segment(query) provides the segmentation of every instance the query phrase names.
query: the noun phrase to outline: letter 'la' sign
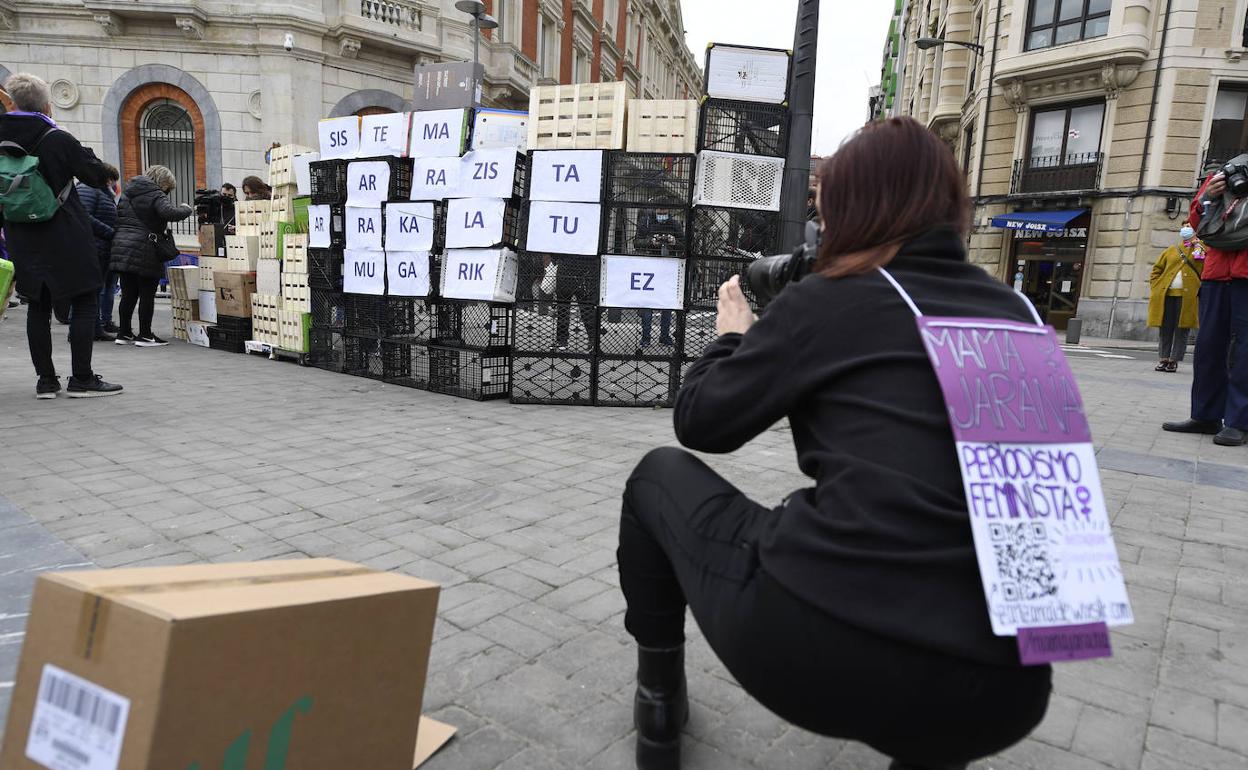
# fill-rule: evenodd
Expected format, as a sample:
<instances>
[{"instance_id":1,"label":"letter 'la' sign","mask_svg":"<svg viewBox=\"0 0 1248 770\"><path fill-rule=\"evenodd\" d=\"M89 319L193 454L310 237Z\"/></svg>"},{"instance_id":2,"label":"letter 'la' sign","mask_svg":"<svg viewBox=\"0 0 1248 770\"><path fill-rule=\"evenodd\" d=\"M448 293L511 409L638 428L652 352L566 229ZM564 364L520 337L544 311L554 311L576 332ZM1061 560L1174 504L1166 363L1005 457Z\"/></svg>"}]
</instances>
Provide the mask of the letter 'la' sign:
<instances>
[{"instance_id":1,"label":"letter 'la' sign","mask_svg":"<svg viewBox=\"0 0 1248 770\"><path fill-rule=\"evenodd\" d=\"M514 301L517 278L517 255L509 249L448 249L444 257L441 275L441 296L456 299L510 302Z\"/></svg>"},{"instance_id":2,"label":"letter 'la' sign","mask_svg":"<svg viewBox=\"0 0 1248 770\"><path fill-rule=\"evenodd\" d=\"M388 248L385 253L388 288L388 292L390 296L424 297L430 295L430 253L426 251L394 251Z\"/></svg>"},{"instance_id":3,"label":"letter 'la' sign","mask_svg":"<svg viewBox=\"0 0 1248 770\"><path fill-rule=\"evenodd\" d=\"M382 213L380 207L357 207L347 206L345 210L346 228L346 249L373 249L380 250L382 246Z\"/></svg>"},{"instance_id":4,"label":"letter 'la' sign","mask_svg":"<svg viewBox=\"0 0 1248 770\"><path fill-rule=\"evenodd\" d=\"M449 201L447 205L446 248L463 248L486 247L498 245L502 242L504 234L504 218L507 204L507 200L491 199L464 198Z\"/></svg>"},{"instance_id":5,"label":"letter 'la' sign","mask_svg":"<svg viewBox=\"0 0 1248 770\"><path fill-rule=\"evenodd\" d=\"M385 254L382 250L348 248L344 252L344 292L361 294L380 295L385 294Z\"/></svg>"},{"instance_id":6,"label":"letter 'la' sign","mask_svg":"<svg viewBox=\"0 0 1248 770\"><path fill-rule=\"evenodd\" d=\"M375 115L364 116L361 121L360 157L379 157L383 156L406 157L408 149L409 124L411 119L411 113L386 113Z\"/></svg>"},{"instance_id":7,"label":"letter 'la' sign","mask_svg":"<svg viewBox=\"0 0 1248 770\"><path fill-rule=\"evenodd\" d=\"M421 111L412 114L409 156L418 158L433 157L457 157L463 154L468 112L464 109L451 109L447 110Z\"/></svg>"},{"instance_id":8,"label":"letter 'la' sign","mask_svg":"<svg viewBox=\"0 0 1248 770\"><path fill-rule=\"evenodd\" d=\"M413 179L410 200L436 201L457 196L460 179L460 157L438 157L436 158L417 158L414 163Z\"/></svg>"},{"instance_id":9,"label":"letter 'la' sign","mask_svg":"<svg viewBox=\"0 0 1248 770\"><path fill-rule=\"evenodd\" d=\"M944 318L919 316L919 332L945 398L962 473L972 535L994 634L1017 635L1023 664L1110 656L1106 626L1130 624L1133 618L1103 496L1090 430L1076 382L1052 328L988 318Z\"/></svg>"},{"instance_id":10,"label":"letter 'la' sign","mask_svg":"<svg viewBox=\"0 0 1248 770\"><path fill-rule=\"evenodd\" d=\"M683 307L683 285L684 261L678 258L610 256L601 257L600 304L605 307L622 307L678 310Z\"/></svg>"},{"instance_id":11,"label":"letter 'la' sign","mask_svg":"<svg viewBox=\"0 0 1248 770\"><path fill-rule=\"evenodd\" d=\"M599 227L602 207L598 204L534 201L530 205L526 250L535 252L563 254L599 255Z\"/></svg>"},{"instance_id":12,"label":"letter 'la' sign","mask_svg":"<svg viewBox=\"0 0 1248 770\"><path fill-rule=\"evenodd\" d=\"M356 116L347 116L319 121L318 128L321 160L340 159L358 157L358 153L360 138L360 118Z\"/></svg>"},{"instance_id":13,"label":"letter 'la' sign","mask_svg":"<svg viewBox=\"0 0 1248 770\"><path fill-rule=\"evenodd\" d=\"M348 164L347 173L347 206L378 206L387 199L389 190L390 171L389 164L384 161L356 161Z\"/></svg>"},{"instance_id":14,"label":"letter 'la' sign","mask_svg":"<svg viewBox=\"0 0 1248 770\"><path fill-rule=\"evenodd\" d=\"M311 205L308 207L309 225L308 247L313 248L329 248L331 244L331 205Z\"/></svg>"},{"instance_id":15,"label":"letter 'la' sign","mask_svg":"<svg viewBox=\"0 0 1248 770\"><path fill-rule=\"evenodd\" d=\"M552 151L536 151L532 155L530 199L537 201L600 202L602 193L603 150L556 150Z\"/></svg>"},{"instance_id":16,"label":"letter 'la' sign","mask_svg":"<svg viewBox=\"0 0 1248 770\"><path fill-rule=\"evenodd\" d=\"M385 204L385 246L386 250L405 251L429 251L433 249L435 222L434 217L434 204L430 202L391 202Z\"/></svg>"}]
</instances>

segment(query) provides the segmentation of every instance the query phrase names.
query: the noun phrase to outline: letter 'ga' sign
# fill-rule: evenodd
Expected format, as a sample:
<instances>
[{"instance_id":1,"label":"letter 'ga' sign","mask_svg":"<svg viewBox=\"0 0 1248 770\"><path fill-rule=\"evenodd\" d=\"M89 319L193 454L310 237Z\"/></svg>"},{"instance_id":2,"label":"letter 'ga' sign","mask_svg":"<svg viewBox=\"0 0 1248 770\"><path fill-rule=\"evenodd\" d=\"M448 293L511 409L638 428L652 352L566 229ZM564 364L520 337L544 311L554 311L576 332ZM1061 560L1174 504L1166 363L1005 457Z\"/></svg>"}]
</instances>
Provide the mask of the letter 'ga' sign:
<instances>
[{"instance_id":1,"label":"letter 'ga' sign","mask_svg":"<svg viewBox=\"0 0 1248 770\"><path fill-rule=\"evenodd\" d=\"M395 251L387 248L385 254L388 291L389 296L424 297L430 294L430 253L426 251Z\"/></svg>"},{"instance_id":2,"label":"letter 'ga' sign","mask_svg":"<svg viewBox=\"0 0 1248 770\"><path fill-rule=\"evenodd\" d=\"M360 118L356 116L345 116L347 117L329 119L320 121L318 127L321 160L353 158L358 156L360 137Z\"/></svg>"},{"instance_id":3,"label":"letter 'ga' sign","mask_svg":"<svg viewBox=\"0 0 1248 770\"><path fill-rule=\"evenodd\" d=\"M683 307L684 261L676 258L616 256L608 255L601 258L600 304L605 307L622 307L678 310Z\"/></svg>"},{"instance_id":4,"label":"letter 'ga' sign","mask_svg":"<svg viewBox=\"0 0 1248 770\"><path fill-rule=\"evenodd\" d=\"M514 302L517 277L517 256L512 250L504 249L451 249L446 252L441 273L441 296L456 299L508 302Z\"/></svg>"},{"instance_id":5,"label":"letter 'ga' sign","mask_svg":"<svg viewBox=\"0 0 1248 770\"><path fill-rule=\"evenodd\" d=\"M409 202L392 202L384 204L385 220L385 246L386 250L407 251L429 251L433 249L435 225L433 202Z\"/></svg>"},{"instance_id":6,"label":"letter 'ga' sign","mask_svg":"<svg viewBox=\"0 0 1248 770\"><path fill-rule=\"evenodd\" d=\"M540 201L600 202L602 194L603 166L604 152L599 150L557 150L553 151L537 151L532 154L530 200Z\"/></svg>"},{"instance_id":7,"label":"letter 'ga' sign","mask_svg":"<svg viewBox=\"0 0 1248 770\"><path fill-rule=\"evenodd\" d=\"M600 204L534 201L530 203L526 240L526 249L531 252L598 256L601 209Z\"/></svg>"},{"instance_id":8,"label":"letter 'ga' sign","mask_svg":"<svg viewBox=\"0 0 1248 770\"><path fill-rule=\"evenodd\" d=\"M380 207L355 207L349 206L345 208L346 228L346 248L351 249L373 249L380 250L382 246L382 212Z\"/></svg>"},{"instance_id":9,"label":"letter 'ga' sign","mask_svg":"<svg viewBox=\"0 0 1248 770\"><path fill-rule=\"evenodd\" d=\"M349 248L344 251L344 292L349 293L376 295L385 295L385 253L379 249L353 249Z\"/></svg>"},{"instance_id":10,"label":"letter 'ga' sign","mask_svg":"<svg viewBox=\"0 0 1248 770\"><path fill-rule=\"evenodd\" d=\"M386 161L356 161L348 164L347 175L347 206L378 206L387 199L390 179L390 167Z\"/></svg>"},{"instance_id":11,"label":"letter 'ga' sign","mask_svg":"<svg viewBox=\"0 0 1248 770\"><path fill-rule=\"evenodd\" d=\"M504 218L508 201L499 199L466 198L450 200L447 205L446 248L459 248L489 247L502 244L504 234Z\"/></svg>"},{"instance_id":12,"label":"letter 'ga' sign","mask_svg":"<svg viewBox=\"0 0 1248 770\"><path fill-rule=\"evenodd\" d=\"M408 138L411 113L387 113L362 117L361 125L360 157L379 157L383 156L406 157L408 150Z\"/></svg>"}]
</instances>

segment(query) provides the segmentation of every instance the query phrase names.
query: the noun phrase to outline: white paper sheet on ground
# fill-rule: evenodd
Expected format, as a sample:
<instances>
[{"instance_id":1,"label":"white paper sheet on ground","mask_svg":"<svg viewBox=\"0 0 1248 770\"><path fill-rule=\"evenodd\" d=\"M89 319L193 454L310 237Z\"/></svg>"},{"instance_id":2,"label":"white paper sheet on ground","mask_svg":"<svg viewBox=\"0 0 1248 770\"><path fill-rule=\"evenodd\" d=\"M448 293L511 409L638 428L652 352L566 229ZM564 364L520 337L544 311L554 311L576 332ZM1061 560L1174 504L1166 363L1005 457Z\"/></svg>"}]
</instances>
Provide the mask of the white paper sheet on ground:
<instances>
[{"instance_id":1,"label":"white paper sheet on ground","mask_svg":"<svg viewBox=\"0 0 1248 770\"><path fill-rule=\"evenodd\" d=\"M345 208L346 230L346 249L373 249L380 250L382 246L382 211L380 207L355 207L349 206Z\"/></svg>"},{"instance_id":2,"label":"white paper sheet on ground","mask_svg":"<svg viewBox=\"0 0 1248 770\"><path fill-rule=\"evenodd\" d=\"M517 255L509 249L448 249L443 262L441 281L441 295L448 298L473 300L510 302L514 301L517 276Z\"/></svg>"},{"instance_id":3,"label":"white paper sheet on ground","mask_svg":"<svg viewBox=\"0 0 1248 770\"><path fill-rule=\"evenodd\" d=\"M394 251L386 249L386 267L389 296L423 297L428 296L431 290L430 279L430 251Z\"/></svg>"},{"instance_id":4,"label":"white paper sheet on ground","mask_svg":"<svg viewBox=\"0 0 1248 770\"><path fill-rule=\"evenodd\" d=\"M450 200L447 205L446 248L483 248L501 244L504 232L504 218L507 204L507 200L495 199L465 198Z\"/></svg>"},{"instance_id":5,"label":"white paper sheet on ground","mask_svg":"<svg viewBox=\"0 0 1248 770\"><path fill-rule=\"evenodd\" d=\"M376 295L383 295L385 291L385 253L379 249L353 249L349 248L344 251L344 292L349 293Z\"/></svg>"},{"instance_id":6,"label":"white paper sheet on ground","mask_svg":"<svg viewBox=\"0 0 1248 770\"><path fill-rule=\"evenodd\" d=\"M457 196L460 173L461 159L458 155L453 157L417 158L414 165L412 189L409 198L413 200L434 201Z\"/></svg>"},{"instance_id":7,"label":"white paper sheet on ground","mask_svg":"<svg viewBox=\"0 0 1248 770\"><path fill-rule=\"evenodd\" d=\"M600 204L535 201L530 205L526 246L527 251L545 253L599 255L599 231L601 215Z\"/></svg>"},{"instance_id":8,"label":"white paper sheet on ground","mask_svg":"<svg viewBox=\"0 0 1248 770\"><path fill-rule=\"evenodd\" d=\"M292 160L293 171L297 189L300 196L311 195L310 172L310 163L320 160L320 154L316 152L297 154Z\"/></svg>"},{"instance_id":9,"label":"white paper sheet on ground","mask_svg":"<svg viewBox=\"0 0 1248 770\"><path fill-rule=\"evenodd\" d=\"M318 125L320 156L322 160L340 159L357 157L360 139L360 118L356 116L347 116L343 117L321 120Z\"/></svg>"},{"instance_id":10,"label":"white paper sheet on ground","mask_svg":"<svg viewBox=\"0 0 1248 770\"><path fill-rule=\"evenodd\" d=\"M600 304L605 307L619 307L679 310L683 308L683 282L684 260L675 258L616 256L608 255L601 258Z\"/></svg>"},{"instance_id":11,"label":"white paper sheet on ground","mask_svg":"<svg viewBox=\"0 0 1248 770\"><path fill-rule=\"evenodd\" d=\"M466 119L464 108L445 110L421 111L412 113L409 152L412 157L436 157L459 156L463 150L464 130Z\"/></svg>"},{"instance_id":12,"label":"white paper sheet on ground","mask_svg":"<svg viewBox=\"0 0 1248 770\"><path fill-rule=\"evenodd\" d=\"M362 117L359 157L378 157L383 156L406 157L408 152L408 142L411 113L387 113Z\"/></svg>"},{"instance_id":13,"label":"white paper sheet on ground","mask_svg":"<svg viewBox=\"0 0 1248 770\"><path fill-rule=\"evenodd\" d=\"M356 161L348 164L347 175L347 206L378 206L388 198L389 191L390 171L389 163L385 161Z\"/></svg>"},{"instance_id":14,"label":"white paper sheet on ground","mask_svg":"<svg viewBox=\"0 0 1248 770\"><path fill-rule=\"evenodd\" d=\"M422 202L407 201L385 203L385 249L403 252L414 251L430 251L433 247L435 226L433 202Z\"/></svg>"},{"instance_id":15,"label":"white paper sheet on ground","mask_svg":"<svg viewBox=\"0 0 1248 770\"><path fill-rule=\"evenodd\" d=\"M310 205L308 209L309 215L309 232L308 247L313 248L329 248L331 244L331 205Z\"/></svg>"},{"instance_id":16,"label":"white paper sheet on ground","mask_svg":"<svg viewBox=\"0 0 1248 770\"><path fill-rule=\"evenodd\" d=\"M789 55L783 51L763 51L729 46L715 45L710 49L708 61L707 93L709 97L780 104L786 100L789 75Z\"/></svg>"},{"instance_id":17,"label":"white paper sheet on ground","mask_svg":"<svg viewBox=\"0 0 1248 770\"><path fill-rule=\"evenodd\" d=\"M510 149L471 150L461 158L460 184L457 193L459 197L472 198L492 198L507 199L513 197L516 166L519 157L515 151Z\"/></svg>"},{"instance_id":18,"label":"white paper sheet on ground","mask_svg":"<svg viewBox=\"0 0 1248 770\"><path fill-rule=\"evenodd\" d=\"M530 189L530 200L538 201L600 202L602 194L603 151L594 150L538 151L532 154Z\"/></svg>"}]
</instances>

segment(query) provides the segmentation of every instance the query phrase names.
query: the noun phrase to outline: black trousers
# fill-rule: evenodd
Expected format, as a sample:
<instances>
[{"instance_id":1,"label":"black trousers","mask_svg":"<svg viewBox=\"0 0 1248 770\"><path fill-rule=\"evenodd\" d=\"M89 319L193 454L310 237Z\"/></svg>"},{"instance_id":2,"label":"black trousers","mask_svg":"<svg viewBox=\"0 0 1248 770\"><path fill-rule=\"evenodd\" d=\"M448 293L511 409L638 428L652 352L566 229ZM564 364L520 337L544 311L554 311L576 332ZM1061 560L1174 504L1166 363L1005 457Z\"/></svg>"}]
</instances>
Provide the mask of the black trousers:
<instances>
[{"instance_id":1,"label":"black trousers","mask_svg":"<svg viewBox=\"0 0 1248 770\"><path fill-rule=\"evenodd\" d=\"M1193 365L1192 407L1191 414L1193 419L1205 421L1223 420L1227 426L1248 431L1248 279L1237 279L1230 281L1205 281L1201 284L1199 314L1200 322Z\"/></svg>"},{"instance_id":2,"label":"black trousers","mask_svg":"<svg viewBox=\"0 0 1248 770\"><path fill-rule=\"evenodd\" d=\"M917 764L966 762L1000 751L1025 737L1045 716L1051 687L1051 667L1008 668L978 664L870 633L837 620L793 596L760 566L757 542L775 513L749 499L691 454L671 447L651 450L632 473L625 490L618 557L622 588L627 604L625 626L641 646L665 648L682 643L686 603L712 648L745 690L770 710L793 724L818 734L861 741L894 758Z\"/></svg>"},{"instance_id":3,"label":"black trousers","mask_svg":"<svg viewBox=\"0 0 1248 770\"><path fill-rule=\"evenodd\" d=\"M160 278L151 278L129 273L120 273L121 297L119 305L119 327L122 333L132 333L132 317L137 303L138 308L139 336L150 337L152 333L151 325L154 313L155 295Z\"/></svg>"},{"instance_id":4,"label":"black trousers","mask_svg":"<svg viewBox=\"0 0 1248 770\"><path fill-rule=\"evenodd\" d=\"M1159 331L1159 359L1182 363L1186 353L1190 329L1179 326L1183 297L1167 295L1164 299L1163 310L1163 318Z\"/></svg>"},{"instance_id":5,"label":"black trousers","mask_svg":"<svg viewBox=\"0 0 1248 770\"><path fill-rule=\"evenodd\" d=\"M92 358L96 319L98 312L98 291L93 290L73 297L68 300L58 300L57 304L67 308L70 319L69 335L71 352L72 375L79 380L88 380L93 377ZM56 377L56 370L52 356L51 320L54 303L48 290L45 286L39 298L26 297L28 304L27 327L28 345L34 367L39 377Z\"/></svg>"},{"instance_id":6,"label":"black trousers","mask_svg":"<svg viewBox=\"0 0 1248 770\"><path fill-rule=\"evenodd\" d=\"M575 297L580 317L591 345L593 344L597 318L598 286L588 275L579 275L572 272L571 266L565 267L561 264L556 274L555 297L560 302L556 306L556 344L567 344L569 340L570 326L570 303Z\"/></svg>"}]
</instances>

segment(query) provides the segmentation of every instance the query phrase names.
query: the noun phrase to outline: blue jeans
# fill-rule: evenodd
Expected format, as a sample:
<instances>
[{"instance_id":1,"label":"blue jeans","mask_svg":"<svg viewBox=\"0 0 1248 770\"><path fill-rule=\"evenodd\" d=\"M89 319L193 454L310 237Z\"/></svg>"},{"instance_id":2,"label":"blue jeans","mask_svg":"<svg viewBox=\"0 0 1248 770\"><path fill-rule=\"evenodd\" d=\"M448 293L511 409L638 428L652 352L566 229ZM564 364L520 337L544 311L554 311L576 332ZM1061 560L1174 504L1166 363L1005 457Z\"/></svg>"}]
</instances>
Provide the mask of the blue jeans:
<instances>
[{"instance_id":1,"label":"blue jeans","mask_svg":"<svg viewBox=\"0 0 1248 770\"><path fill-rule=\"evenodd\" d=\"M638 311L642 325L642 333L641 344L644 346L650 343L653 321L653 310L645 309ZM660 314L660 342L664 344L672 344L671 332L672 310L663 310Z\"/></svg>"},{"instance_id":2,"label":"blue jeans","mask_svg":"<svg viewBox=\"0 0 1248 770\"><path fill-rule=\"evenodd\" d=\"M1201 421L1222 421L1228 426L1248 431L1248 278L1229 281L1203 281L1199 296L1199 328L1193 365L1192 418Z\"/></svg>"},{"instance_id":3,"label":"blue jeans","mask_svg":"<svg viewBox=\"0 0 1248 770\"><path fill-rule=\"evenodd\" d=\"M100 289L99 304L99 319L97 323L97 331L102 331L104 326L111 323L112 314L118 281L118 275L111 271L106 271L104 281L104 286Z\"/></svg>"}]
</instances>

